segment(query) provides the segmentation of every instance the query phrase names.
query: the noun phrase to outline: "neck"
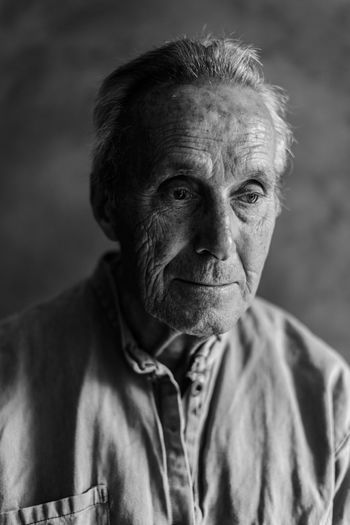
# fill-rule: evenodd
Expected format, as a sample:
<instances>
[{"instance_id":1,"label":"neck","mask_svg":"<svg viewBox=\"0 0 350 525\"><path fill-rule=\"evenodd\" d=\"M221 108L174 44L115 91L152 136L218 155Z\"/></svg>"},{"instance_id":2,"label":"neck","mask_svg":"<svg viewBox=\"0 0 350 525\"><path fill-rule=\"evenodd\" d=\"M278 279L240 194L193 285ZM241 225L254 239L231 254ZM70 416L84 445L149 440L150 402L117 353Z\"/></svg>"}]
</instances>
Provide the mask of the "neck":
<instances>
[{"instance_id":1,"label":"neck","mask_svg":"<svg viewBox=\"0 0 350 525\"><path fill-rule=\"evenodd\" d=\"M191 358L198 348L207 338L194 336L178 332L152 316L145 311L140 301L130 290L119 269L115 276L118 285L120 306L135 339L140 347L151 355L155 357L169 368L180 384L182 382L188 369Z\"/></svg>"}]
</instances>

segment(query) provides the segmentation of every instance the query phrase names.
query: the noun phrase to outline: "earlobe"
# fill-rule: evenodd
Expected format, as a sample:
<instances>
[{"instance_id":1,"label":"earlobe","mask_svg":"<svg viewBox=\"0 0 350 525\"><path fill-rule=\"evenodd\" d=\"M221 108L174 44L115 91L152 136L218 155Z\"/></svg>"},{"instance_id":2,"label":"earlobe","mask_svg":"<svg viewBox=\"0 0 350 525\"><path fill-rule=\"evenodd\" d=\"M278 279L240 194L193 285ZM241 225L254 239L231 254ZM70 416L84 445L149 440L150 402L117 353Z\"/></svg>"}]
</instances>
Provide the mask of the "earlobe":
<instances>
[{"instance_id":1,"label":"earlobe","mask_svg":"<svg viewBox=\"0 0 350 525\"><path fill-rule=\"evenodd\" d=\"M276 206L276 220L281 214L282 208L281 203L279 199L277 199Z\"/></svg>"},{"instance_id":2,"label":"earlobe","mask_svg":"<svg viewBox=\"0 0 350 525\"><path fill-rule=\"evenodd\" d=\"M282 209L282 205L281 198L282 200L280 189L278 188L277 187L274 195L275 207L275 215L276 219L280 216Z\"/></svg>"},{"instance_id":3,"label":"earlobe","mask_svg":"<svg viewBox=\"0 0 350 525\"><path fill-rule=\"evenodd\" d=\"M118 241L118 237L117 237L115 225L109 220L102 217L101 217L99 221L98 222L103 231L110 241Z\"/></svg>"}]
</instances>

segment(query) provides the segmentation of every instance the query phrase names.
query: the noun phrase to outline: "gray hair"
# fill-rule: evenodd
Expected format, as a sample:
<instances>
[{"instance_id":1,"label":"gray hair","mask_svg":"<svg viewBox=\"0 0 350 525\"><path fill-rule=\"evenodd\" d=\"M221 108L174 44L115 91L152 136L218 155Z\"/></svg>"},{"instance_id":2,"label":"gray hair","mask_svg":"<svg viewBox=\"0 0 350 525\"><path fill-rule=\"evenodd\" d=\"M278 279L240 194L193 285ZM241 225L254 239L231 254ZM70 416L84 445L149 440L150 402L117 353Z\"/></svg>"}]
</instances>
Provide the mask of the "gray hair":
<instances>
[{"instance_id":1,"label":"gray hair","mask_svg":"<svg viewBox=\"0 0 350 525\"><path fill-rule=\"evenodd\" d=\"M287 97L279 87L265 83L261 66L256 49L232 39L217 39L209 37L201 40L193 40L185 38L173 41L140 56L113 71L103 82L97 96L94 112L94 124L96 136L91 177L91 197L94 204L95 189L98 193L115 192L115 184L123 167L124 149L121 145L121 138L125 132L125 117L137 96L144 94L155 87L186 84L201 81L222 81L252 88L260 95L270 114L277 135L275 167L278 178L285 171L290 153L290 148L292 141L292 132L285 118Z\"/></svg>"}]
</instances>

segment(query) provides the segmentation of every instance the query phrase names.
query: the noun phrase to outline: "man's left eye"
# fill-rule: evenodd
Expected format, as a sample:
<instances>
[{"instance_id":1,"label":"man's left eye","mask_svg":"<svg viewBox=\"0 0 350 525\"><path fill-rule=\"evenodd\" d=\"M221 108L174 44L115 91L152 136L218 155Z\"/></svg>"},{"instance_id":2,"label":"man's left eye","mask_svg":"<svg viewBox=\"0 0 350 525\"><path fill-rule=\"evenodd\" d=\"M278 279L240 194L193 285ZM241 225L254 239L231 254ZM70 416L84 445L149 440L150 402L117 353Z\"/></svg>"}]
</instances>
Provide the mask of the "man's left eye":
<instances>
[{"instance_id":1,"label":"man's left eye","mask_svg":"<svg viewBox=\"0 0 350 525\"><path fill-rule=\"evenodd\" d=\"M258 202L258 201L262 196L262 194L261 193L253 192L245 192L237 196L239 200L240 201L247 204L254 204Z\"/></svg>"}]
</instances>

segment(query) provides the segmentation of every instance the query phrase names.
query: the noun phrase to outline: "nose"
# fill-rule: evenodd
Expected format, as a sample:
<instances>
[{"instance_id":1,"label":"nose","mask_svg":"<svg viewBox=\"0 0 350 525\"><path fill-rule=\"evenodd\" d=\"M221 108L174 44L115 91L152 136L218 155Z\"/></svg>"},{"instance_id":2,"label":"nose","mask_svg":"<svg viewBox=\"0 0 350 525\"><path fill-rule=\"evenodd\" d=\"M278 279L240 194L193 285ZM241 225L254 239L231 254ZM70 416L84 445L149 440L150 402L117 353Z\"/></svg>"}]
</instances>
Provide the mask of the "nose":
<instances>
[{"instance_id":1,"label":"nose","mask_svg":"<svg viewBox=\"0 0 350 525\"><path fill-rule=\"evenodd\" d=\"M219 202L214 203L204 212L204 216L198 225L197 236L195 240L195 251L199 254L208 254L219 260L225 261L230 257L235 249L235 231L236 227L234 214L230 204L220 200Z\"/></svg>"}]
</instances>

